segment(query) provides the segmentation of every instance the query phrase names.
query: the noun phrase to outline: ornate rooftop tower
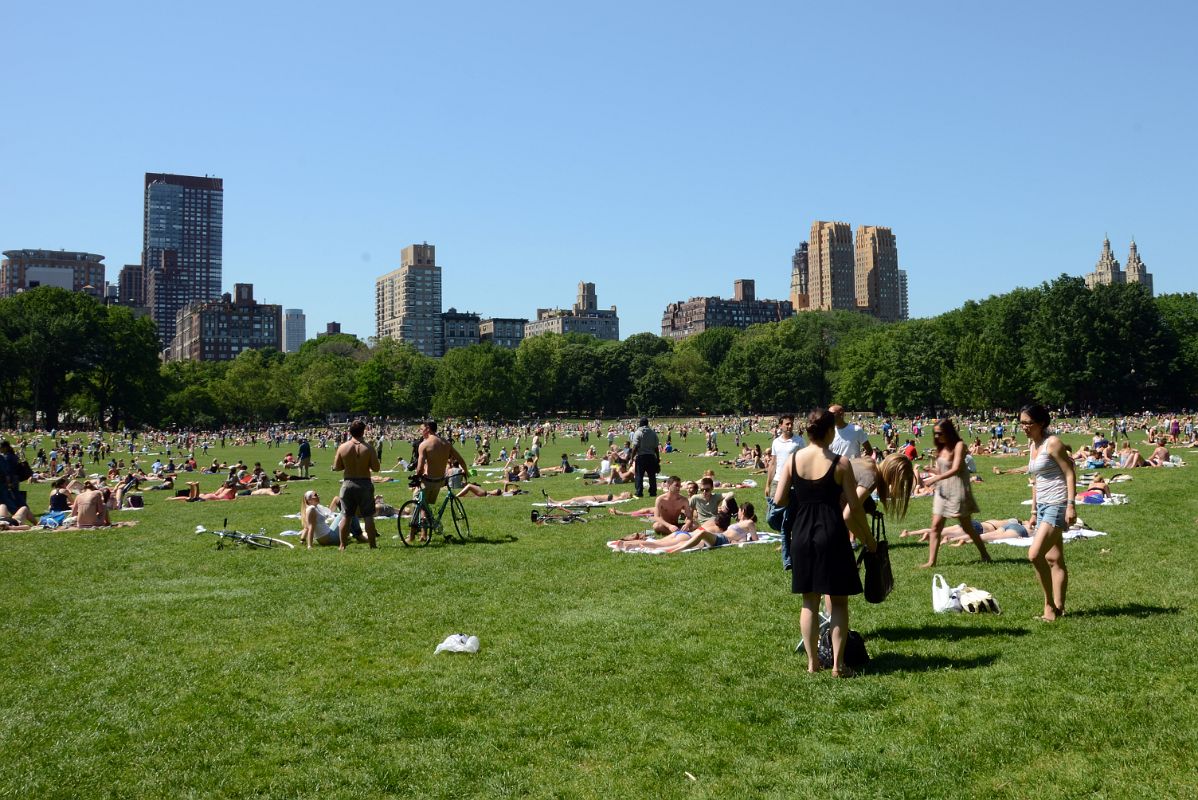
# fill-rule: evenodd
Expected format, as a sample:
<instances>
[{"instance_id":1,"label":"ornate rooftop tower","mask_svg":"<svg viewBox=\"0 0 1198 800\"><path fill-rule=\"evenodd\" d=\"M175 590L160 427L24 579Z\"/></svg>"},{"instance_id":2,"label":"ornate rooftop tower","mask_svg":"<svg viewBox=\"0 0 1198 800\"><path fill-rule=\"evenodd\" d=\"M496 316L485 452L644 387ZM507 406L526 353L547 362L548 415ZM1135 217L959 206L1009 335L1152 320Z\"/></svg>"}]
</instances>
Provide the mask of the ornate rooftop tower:
<instances>
[{"instance_id":1,"label":"ornate rooftop tower","mask_svg":"<svg viewBox=\"0 0 1198 800\"><path fill-rule=\"evenodd\" d=\"M1103 250L1094 272L1086 275L1084 279L1087 287L1092 288L1099 284L1111 285L1116 284L1121 284L1125 282L1125 276L1111 250L1109 238L1104 237Z\"/></svg>"},{"instance_id":2,"label":"ornate rooftop tower","mask_svg":"<svg viewBox=\"0 0 1198 800\"><path fill-rule=\"evenodd\" d=\"M1126 265L1125 279L1127 283L1137 283L1144 286L1151 296L1153 293L1153 282L1151 274L1147 272L1146 266L1140 258L1134 238L1131 243Z\"/></svg>"}]
</instances>

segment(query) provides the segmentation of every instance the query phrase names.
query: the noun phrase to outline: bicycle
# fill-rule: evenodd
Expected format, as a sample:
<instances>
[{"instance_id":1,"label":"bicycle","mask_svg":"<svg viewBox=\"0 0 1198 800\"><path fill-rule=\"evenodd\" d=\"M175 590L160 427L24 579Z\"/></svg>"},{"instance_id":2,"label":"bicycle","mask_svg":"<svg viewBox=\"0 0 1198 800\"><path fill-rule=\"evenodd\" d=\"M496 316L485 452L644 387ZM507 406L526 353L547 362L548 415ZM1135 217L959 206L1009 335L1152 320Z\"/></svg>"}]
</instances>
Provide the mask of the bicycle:
<instances>
[{"instance_id":1,"label":"bicycle","mask_svg":"<svg viewBox=\"0 0 1198 800\"><path fill-rule=\"evenodd\" d=\"M586 523L590 521L587 516L590 506L569 506L554 503L545 490L541 490L545 500L546 509L542 512L537 509L533 509L530 514L531 522L538 525L551 524L570 524L576 522Z\"/></svg>"},{"instance_id":2,"label":"bicycle","mask_svg":"<svg viewBox=\"0 0 1198 800\"><path fill-rule=\"evenodd\" d=\"M275 547L285 547L289 549L294 549L294 545L286 541L267 536L264 527L256 534L242 532L228 529L226 519L221 530L209 530L202 525L197 525L195 534L209 533L217 537L216 550L224 549L226 542L232 546L243 544L256 549L263 549Z\"/></svg>"},{"instance_id":3,"label":"bicycle","mask_svg":"<svg viewBox=\"0 0 1198 800\"><path fill-rule=\"evenodd\" d=\"M447 485L446 493L435 513L426 501L424 495L424 479L420 476L413 476L408 485L418 489L414 498L404 503L399 509L397 522L399 539L405 547L426 546L431 541L433 533L439 533L446 539L450 539L450 533L441 521L447 508L450 509L454 533L459 541L464 542L471 536L470 525L464 505Z\"/></svg>"}]
</instances>

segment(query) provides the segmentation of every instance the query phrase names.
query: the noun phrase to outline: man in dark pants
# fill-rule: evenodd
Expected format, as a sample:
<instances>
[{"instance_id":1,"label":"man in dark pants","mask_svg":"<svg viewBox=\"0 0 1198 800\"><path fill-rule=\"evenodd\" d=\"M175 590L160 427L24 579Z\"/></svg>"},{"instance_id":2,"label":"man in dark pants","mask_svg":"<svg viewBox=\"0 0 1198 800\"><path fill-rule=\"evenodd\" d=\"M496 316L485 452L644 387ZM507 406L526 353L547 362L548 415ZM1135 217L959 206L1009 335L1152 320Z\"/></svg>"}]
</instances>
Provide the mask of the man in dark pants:
<instances>
[{"instance_id":1,"label":"man in dark pants","mask_svg":"<svg viewBox=\"0 0 1198 800\"><path fill-rule=\"evenodd\" d=\"M659 467L658 456L659 441L656 432L650 428L648 418L642 417L639 422L639 426L632 436L630 448L634 458L635 470L635 493L637 497L643 497L643 490L644 478L648 475L650 496L657 496L656 475Z\"/></svg>"}]
</instances>

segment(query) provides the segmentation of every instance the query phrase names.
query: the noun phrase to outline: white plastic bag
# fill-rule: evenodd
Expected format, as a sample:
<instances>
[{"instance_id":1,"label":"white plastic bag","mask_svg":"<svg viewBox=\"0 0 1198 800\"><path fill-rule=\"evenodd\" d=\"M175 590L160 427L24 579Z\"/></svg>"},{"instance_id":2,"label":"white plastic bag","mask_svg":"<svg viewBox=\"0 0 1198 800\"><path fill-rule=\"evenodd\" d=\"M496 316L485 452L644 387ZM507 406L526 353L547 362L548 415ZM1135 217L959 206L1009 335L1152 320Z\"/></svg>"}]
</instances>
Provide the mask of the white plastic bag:
<instances>
[{"instance_id":1,"label":"white plastic bag","mask_svg":"<svg viewBox=\"0 0 1198 800\"><path fill-rule=\"evenodd\" d=\"M434 654L444 651L449 652L478 653L480 646L479 640L475 635L457 634L451 634L441 643L435 649Z\"/></svg>"},{"instance_id":2,"label":"white plastic bag","mask_svg":"<svg viewBox=\"0 0 1198 800\"><path fill-rule=\"evenodd\" d=\"M959 600L959 589L954 589L949 586L945 578L939 574L935 574L932 583L932 605L935 613L954 613L962 610Z\"/></svg>"}]
</instances>

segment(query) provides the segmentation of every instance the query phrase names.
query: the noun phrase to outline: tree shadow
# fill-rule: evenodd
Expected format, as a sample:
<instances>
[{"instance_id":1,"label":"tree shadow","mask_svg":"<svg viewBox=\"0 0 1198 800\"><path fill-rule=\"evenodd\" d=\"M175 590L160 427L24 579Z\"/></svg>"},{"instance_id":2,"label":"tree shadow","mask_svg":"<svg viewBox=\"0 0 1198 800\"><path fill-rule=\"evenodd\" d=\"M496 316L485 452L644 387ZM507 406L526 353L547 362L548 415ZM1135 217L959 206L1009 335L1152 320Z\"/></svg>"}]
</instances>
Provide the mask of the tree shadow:
<instances>
[{"instance_id":1,"label":"tree shadow","mask_svg":"<svg viewBox=\"0 0 1198 800\"><path fill-rule=\"evenodd\" d=\"M1117 606L1105 606L1077 611L1067 611L1066 619L1080 617L1108 617L1125 616L1146 617L1165 614L1181 614L1181 607L1150 606L1138 603L1130 603Z\"/></svg>"},{"instance_id":2,"label":"tree shadow","mask_svg":"<svg viewBox=\"0 0 1198 800\"><path fill-rule=\"evenodd\" d=\"M1017 637L1027 635L1028 631L1023 628L992 628L950 624L949 625L903 626L880 628L869 633L867 641L875 638L893 642L942 639L951 640L997 636L1002 637Z\"/></svg>"},{"instance_id":3,"label":"tree shadow","mask_svg":"<svg viewBox=\"0 0 1198 800\"><path fill-rule=\"evenodd\" d=\"M971 669L991 666L999 659L999 654L989 654L963 658L955 658L931 655L908 655L888 653L883 653L873 657L861 671L867 675L899 673L913 673L953 669Z\"/></svg>"}]
</instances>

